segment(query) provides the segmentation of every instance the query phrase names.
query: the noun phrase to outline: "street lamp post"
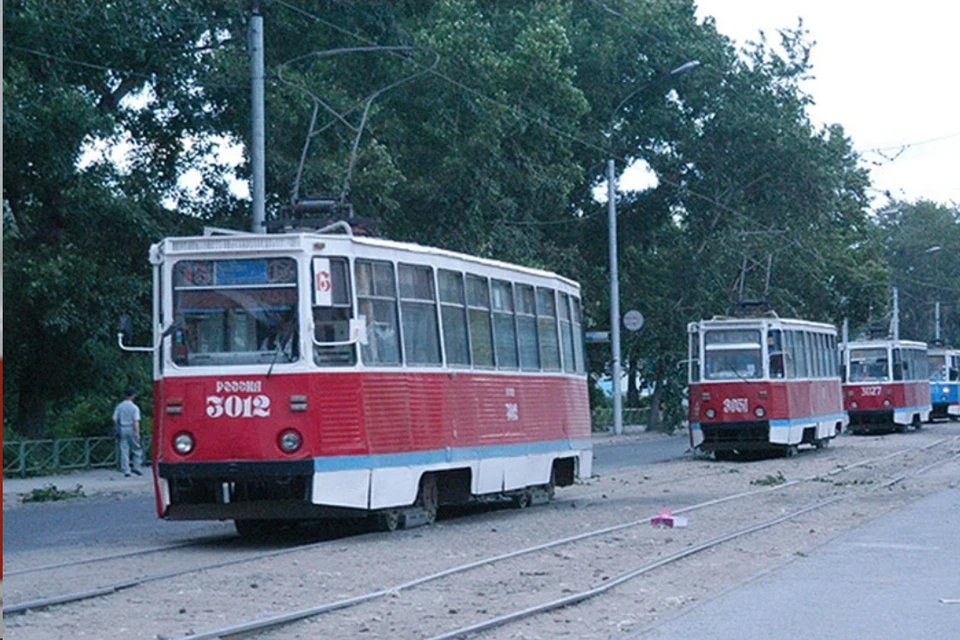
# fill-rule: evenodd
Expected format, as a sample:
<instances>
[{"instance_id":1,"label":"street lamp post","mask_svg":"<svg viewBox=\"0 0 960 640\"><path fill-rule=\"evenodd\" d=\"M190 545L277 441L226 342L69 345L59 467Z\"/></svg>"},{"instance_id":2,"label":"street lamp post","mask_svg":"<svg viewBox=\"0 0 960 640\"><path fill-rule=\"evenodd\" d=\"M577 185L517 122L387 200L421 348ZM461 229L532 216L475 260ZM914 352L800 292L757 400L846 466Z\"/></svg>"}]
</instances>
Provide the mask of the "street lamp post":
<instances>
[{"instance_id":1,"label":"street lamp post","mask_svg":"<svg viewBox=\"0 0 960 640\"><path fill-rule=\"evenodd\" d=\"M614 425L614 435L621 435L623 430L623 421L621 383L620 321L617 240L615 161L609 158L607 168L609 239L610 299L611 374L611 384L613 399ZM698 60L691 60L669 71L666 76L677 75L701 65ZM656 81L652 81L633 91L617 105L613 112L613 116L631 99Z\"/></svg>"},{"instance_id":2,"label":"street lamp post","mask_svg":"<svg viewBox=\"0 0 960 640\"><path fill-rule=\"evenodd\" d=\"M614 417L614 434L618 435L622 434L623 427L622 420L622 396L620 388L621 375L620 322L618 268L616 215L616 203L615 164L614 159L609 159L607 169L608 196L609 242L610 282L610 324L611 346L611 375Z\"/></svg>"}]
</instances>

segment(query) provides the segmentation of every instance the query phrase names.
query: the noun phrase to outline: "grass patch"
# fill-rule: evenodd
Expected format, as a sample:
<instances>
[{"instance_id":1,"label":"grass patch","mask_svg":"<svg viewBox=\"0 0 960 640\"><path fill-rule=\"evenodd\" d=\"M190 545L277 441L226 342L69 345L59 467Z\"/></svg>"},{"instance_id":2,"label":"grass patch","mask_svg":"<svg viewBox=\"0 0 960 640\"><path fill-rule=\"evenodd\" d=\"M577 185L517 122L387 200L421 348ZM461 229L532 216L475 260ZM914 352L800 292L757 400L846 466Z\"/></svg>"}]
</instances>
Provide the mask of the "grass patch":
<instances>
[{"instance_id":1,"label":"grass patch","mask_svg":"<svg viewBox=\"0 0 960 640\"><path fill-rule=\"evenodd\" d=\"M777 471L776 475L769 474L762 478L750 481L750 485L765 486L774 486L782 484L786 482L786 479L781 471Z\"/></svg>"},{"instance_id":2,"label":"grass patch","mask_svg":"<svg viewBox=\"0 0 960 640\"><path fill-rule=\"evenodd\" d=\"M79 483L74 490L62 490L52 484L48 484L42 488L34 488L31 493L23 496L22 502L45 502L65 500L80 497L87 497Z\"/></svg>"}]
</instances>

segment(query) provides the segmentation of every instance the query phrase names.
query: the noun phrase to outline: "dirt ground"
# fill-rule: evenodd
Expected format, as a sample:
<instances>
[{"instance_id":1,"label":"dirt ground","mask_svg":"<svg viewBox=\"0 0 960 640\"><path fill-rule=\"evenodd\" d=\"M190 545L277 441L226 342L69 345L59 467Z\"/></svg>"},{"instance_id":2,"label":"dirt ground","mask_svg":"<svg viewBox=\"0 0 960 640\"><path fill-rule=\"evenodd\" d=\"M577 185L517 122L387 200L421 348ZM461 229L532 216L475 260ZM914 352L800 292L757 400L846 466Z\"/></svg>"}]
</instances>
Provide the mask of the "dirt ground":
<instances>
[{"instance_id":1,"label":"dirt ground","mask_svg":"<svg viewBox=\"0 0 960 640\"><path fill-rule=\"evenodd\" d=\"M307 550L147 583L110 596L5 618L7 640L58 640L69 637L169 640L383 589L393 589L415 578L517 549L620 524L629 525L613 533L563 545L513 561L490 564L455 577L403 590L361 606L334 612L261 634L262 638L430 638L456 628L601 585L626 572L740 529L836 496L844 498L827 507L644 574L583 603L532 617L476 636L495 640L574 638L581 640L619 638L637 634L669 616L797 559L862 523L957 482L957 460L913 474L950 454L960 453L960 427L947 423L910 433L879 436L840 436L826 450L803 449L797 457L721 462L693 458L621 469L557 491L555 502L525 510L498 509L439 519L433 526L390 533L370 533L332 540ZM750 492L754 495L685 512L687 526L673 529L650 525L650 518L661 509L680 510L725 496ZM197 565L213 563L225 554L222 548L210 545L186 552ZM124 579L140 569L129 563L95 576L97 585ZM619 446L640 446L655 434L623 436ZM881 485L899 474L905 477L887 489ZM96 569L80 567L78 580ZM849 468L868 458L876 462Z\"/></svg>"}]
</instances>

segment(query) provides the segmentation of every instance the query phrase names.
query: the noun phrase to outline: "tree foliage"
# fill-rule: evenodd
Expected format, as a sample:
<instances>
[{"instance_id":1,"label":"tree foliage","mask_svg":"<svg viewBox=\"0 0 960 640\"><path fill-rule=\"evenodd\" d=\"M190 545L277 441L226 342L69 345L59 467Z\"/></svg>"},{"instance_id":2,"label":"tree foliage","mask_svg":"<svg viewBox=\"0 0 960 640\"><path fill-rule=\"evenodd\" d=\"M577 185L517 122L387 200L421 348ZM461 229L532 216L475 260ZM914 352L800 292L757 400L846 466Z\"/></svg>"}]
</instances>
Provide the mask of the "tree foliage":
<instances>
[{"instance_id":1,"label":"tree foliage","mask_svg":"<svg viewBox=\"0 0 960 640\"><path fill-rule=\"evenodd\" d=\"M884 301L890 266L907 296L924 296L922 284L941 283L938 295L948 295L950 277L905 271L898 261L924 244L920 210L940 221L956 213L919 203L906 218L871 220L865 191L870 182L841 126L815 127L805 112L812 99L799 88L809 69L810 41L802 25L782 31L775 45L762 38L739 52L709 21L698 22L692 0L600 2L439 0L390 3L265 0L266 187L270 217L299 196L348 196L359 215L380 219L382 232L393 237L556 270L583 283L585 325L606 329L610 312L606 208L593 197L609 158L622 170L642 158L660 178L656 188L618 196L622 310L637 308L648 318L643 331L623 336L629 370L655 388L671 423L679 421L686 322L726 312L739 295L768 295L779 313L838 323L845 315L862 324ZM51 409L59 416L128 384L149 385L149 364L114 348L116 317L134 311L144 339L150 326L148 246L166 235L197 232L203 224L249 229L248 203L230 189L233 172L210 158L222 142L249 145L251 115L246 5L237 2L138 0L56 2L4 0L4 222L8 365L5 401L21 433L38 437L49 429ZM120 164L91 152L102 147L127 150ZM607 359L599 350L590 352L593 374L601 374ZM193 169L201 185L185 189L182 178ZM947 267L947 245L929 268ZM693 60L700 64L686 73L670 73ZM249 178L245 163L235 177Z\"/></svg>"}]
</instances>

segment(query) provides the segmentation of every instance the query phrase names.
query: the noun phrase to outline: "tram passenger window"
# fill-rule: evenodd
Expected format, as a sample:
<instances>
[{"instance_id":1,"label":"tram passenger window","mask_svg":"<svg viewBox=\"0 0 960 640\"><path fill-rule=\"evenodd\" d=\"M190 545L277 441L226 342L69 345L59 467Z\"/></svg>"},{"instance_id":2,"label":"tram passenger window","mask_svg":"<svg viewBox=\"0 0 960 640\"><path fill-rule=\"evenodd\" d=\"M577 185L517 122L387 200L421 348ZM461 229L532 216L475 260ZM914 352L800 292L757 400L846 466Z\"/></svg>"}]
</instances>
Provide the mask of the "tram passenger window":
<instances>
[{"instance_id":1,"label":"tram passenger window","mask_svg":"<svg viewBox=\"0 0 960 640\"><path fill-rule=\"evenodd\" d=\"M444 350L448 366L468 366L470 362L464 287L462 274L446 270L438 270L438 276Z\"/></svg>"},{"instance_id":2,"label":"tram passenger window","mask_svg":"<svg viewBox=\"0 0 960 640\"><path fill-rule=\"evenodd\" d=\"M572 326L570 319L569 295L561 293L559 296L559 323L561 339L563 366L565 371L571 372L575 370L574 352L574 348Z\"/></svg>"},{"instance_id":3,"label":"tram passenger window","mask_svg":"<svg viewBox=\"0 0 960 640\"><path fill-rule=\"evenodd\" d=\"M785 375L787 379L793 379L797 378L797 369L796 365L797 361L796 350L796 331L784 331L784 337Z\"/></svg>"},{"instance_id":4,"label":"tram passenger window","mask_svg":"<svg viewBox=\"0 0 960 640\"><path fill-rule=\"evenodd\" d=\"M495 345L496 361L499 368L509 368L514 369L519 366L516 335L516 323L514 313L512 285L508 282L493 280L491 284L493 319L493 328L495 339Z\"/></svg>"},{"instance_id":5,"label":"tram passenger window","mask_svg":"<svg viewBox=\"0 0 960 640\"><path fill-rule=\"evenodd\" d=\"M700 378L700 346L699 333L696 327L689 332L689 365L688 376L691 383L699 382Z\"/></svg>"},{"instance_id":6,"label":"tram passenger window","mask_svg":"<svg viewBox=\"0 0 960 640\"><path fill-rule=\"evenodd\" d=\"M893 361L892 359L893 367L893 380L900 381L904 380L904 370L901 351L900 349L892 349Z\"/></svg>"},{"instance_id":7,"label":"tram passenger window","mask_svg":"<svg viewBox=\"0 0 960 640\"><path fill-rule=\"evenodd\" d=\"M539 339L541 360L543 369L553 371L560 369L560 349L557 328L556 303L553 289L537 288L538 335Z\"/></svg>"},{"instance_id":8,"label":"tram passenger window","mask_svg":"<svg viewBox=\"0 0 960 640\"><path fill-rule=\"evenodd\" d=\"M471 352L473 364L477 367L494 367L494 355L488 284L486 278L473 275L466 275L466 282Z\"/></svg>"},{"instance_id":9,"label":"tram passenger window","mask_svg":"<svg viewBox=\"0 0 960 640\"><path fill-rule=\"evenodd\" d=\"M516 306L518 330L520 365L523 370L539 370L540 366L538 337L537 332L536 302L534 288L528 285L516 285Z\"/></svg>"},{"instance_id":10,"label":"tram passenger window","mask_svg":"<svg viewBox=\"0 0 960 640\"><path fill-rule=\"evenodd\" d=\"M433 270L429 266L409 265L399 265L398 269L400 292L404 351L406 363L418 365L436 365L441 363Z\"/></svg>"},{"instance_id":11,"label":"tram passenger window","mask_svg":"<svg viewBox=\"0 0 960 640\"><path fill-rule=\"evenodd\" d=\"M366 318L368 343L361 348L362 358L366 364L400 364L400 338L398 328L396 291L393 278L393 265L389 263L358 260L355 265L357 286L358 314Z\"/></svg>"},{"instance_id":12,"label":"tram passenger window","mask_svg":"<svg viewBox=\"0 0 960 640\"><path fill-rule=\"evenodd\" d=\"M575 344L576 372L582 374L586 372L584 353L583 332L582 323L581 304L579 299L575 297L570 298L572 309L573 334Z\"/></svg>"}]
</instances>

